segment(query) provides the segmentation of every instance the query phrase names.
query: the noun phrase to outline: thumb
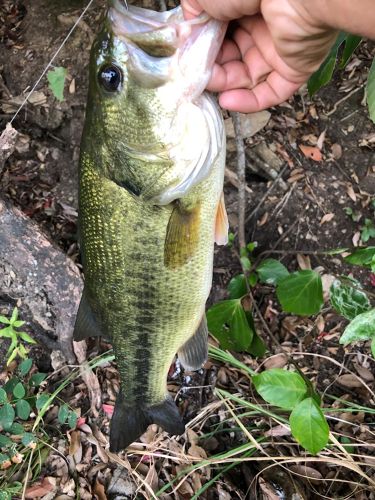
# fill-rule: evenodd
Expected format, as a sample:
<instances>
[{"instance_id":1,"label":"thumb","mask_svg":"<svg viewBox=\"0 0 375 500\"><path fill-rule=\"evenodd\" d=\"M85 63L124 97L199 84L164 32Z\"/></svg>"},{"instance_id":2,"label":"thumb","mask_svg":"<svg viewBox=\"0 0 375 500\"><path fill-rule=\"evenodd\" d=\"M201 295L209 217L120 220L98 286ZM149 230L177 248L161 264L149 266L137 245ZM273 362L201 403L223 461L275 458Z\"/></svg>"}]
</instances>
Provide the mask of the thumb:
<instances>
[{"instance_id":1,"label":"thumb","mask_svg":"<svg viewBox=\"0 0 375 500\"><path fill-rule=\"evenodd\" d=\"M196 17L203 12L204 9L202 7L198 1L199 0L181 0L181 5L185 19L188 20L192 19Z\"/></svg>"}]
</instances>

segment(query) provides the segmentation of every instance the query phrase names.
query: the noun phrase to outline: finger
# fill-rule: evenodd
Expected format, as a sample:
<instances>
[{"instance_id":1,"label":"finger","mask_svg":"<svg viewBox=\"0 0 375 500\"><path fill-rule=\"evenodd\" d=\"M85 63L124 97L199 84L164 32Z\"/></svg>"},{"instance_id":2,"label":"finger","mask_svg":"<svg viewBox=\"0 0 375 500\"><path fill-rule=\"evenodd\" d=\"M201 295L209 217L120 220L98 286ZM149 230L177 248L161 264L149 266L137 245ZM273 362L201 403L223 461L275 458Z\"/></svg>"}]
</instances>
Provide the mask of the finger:
<instances>
[{"instance_id":1,"label":"finger","mask_svg":"<svg viewBox=\"0 0 375 500\"><path fill-rule=\"evenodd\" d=\"M220 95L219 100L220 105L224 108L233 111L238 111L244 113L250 113L259 111L280 104L288 99L297 91L301 84L289 81L284 78L276 72L272 72L268 77L266 81L260 83L252 89L238 89L225 91Z\"/></svg>"},{"instance_id":2,"label":"finger","mask_svg":"<svg viewBox=\"0 0 375 500\"><path fill-rule=\"evenodd\" d=\"M259 16L248 16L239 20L238 23L245 32L247 31L251 34L254 44L258 49L260 55L266 63L278 73L288 79L295 82L300 82L305 80L310 72L306 71L302 71L289 65L285 56L280 56L276 48L275 44L268 27L263 19ZM254 63L250 56L245 59L250 68L252 68ZM257 72L261 73L258 68L254 67L254 78L259 77L255 75ZM258 54L257 62L259 65L260 58Z\"/></svg>"},{"instance_id":3,"label":"finger","mask_svg":"<svg viewBox=\"0 0 375 500\"><path fill-rule=\"evenodd\" d=\"M219 20L228 21L239 18L245 15L252 15L260 11L260 0L233 0L229 2L226 0L217 0L213 2L210 0L181 0L181 5L186 19L190 19L197 16L204 10L213 17Z\"/></svg>"},{"instance_id":4,"label":"finger","mask_svg":"<svg viewBox=\"0 0 375 500\"><path fill-rule=\"evenodd\" d=\"M248 72L247 66L241 61L231 61L223 65L215 65L213 71L211 79L207 88L214 92L220 92L231 89L248 88L252 88L253 85Z\"/></svg>"},{"instance_id":5,"label":"finger","mask_svg":"<svg viewBox=\"0 0 375 500\"><path fill-rule=\"evenodd\" d=\"M242 56L240 51L237 45L234 41L229 39L225 39L223 43L220 51L217 57L216 62L221 65L233 60L241 60Z\"/></svg>"}]
</instances>

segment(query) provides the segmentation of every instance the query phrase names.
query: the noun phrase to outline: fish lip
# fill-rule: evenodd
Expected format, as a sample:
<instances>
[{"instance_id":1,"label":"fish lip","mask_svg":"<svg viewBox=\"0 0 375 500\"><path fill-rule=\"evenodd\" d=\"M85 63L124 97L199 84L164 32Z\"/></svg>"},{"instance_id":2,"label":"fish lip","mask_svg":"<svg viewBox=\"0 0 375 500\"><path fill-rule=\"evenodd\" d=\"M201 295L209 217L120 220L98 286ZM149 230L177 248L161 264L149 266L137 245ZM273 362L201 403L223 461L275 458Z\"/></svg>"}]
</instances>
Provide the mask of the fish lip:
<instances>
[{"instance_id":1,"label":"fish lip","mask_svg":"<svg viewBox=\"0 0 375 500\"><path fill-rule=\"evenodd\" d=\"M204 12L195 18L190 20L184 19L181 8L177 7L168 11L160 12L129 5L125 7L121 0L109 0L109 7L108 16L111 22L114 34L118 36L130 35L136 32L147 33L157 30L174 27L178 35L181 33L190 32L191 27L207 23L211 18L208 14ZM114 16L114 10L117 15L117 20L119 14L122 18L123 22L121 28L113 22ZM128 23L125 22L128 20L138 23L133 27Z\"/></svg>"}]
</instances>

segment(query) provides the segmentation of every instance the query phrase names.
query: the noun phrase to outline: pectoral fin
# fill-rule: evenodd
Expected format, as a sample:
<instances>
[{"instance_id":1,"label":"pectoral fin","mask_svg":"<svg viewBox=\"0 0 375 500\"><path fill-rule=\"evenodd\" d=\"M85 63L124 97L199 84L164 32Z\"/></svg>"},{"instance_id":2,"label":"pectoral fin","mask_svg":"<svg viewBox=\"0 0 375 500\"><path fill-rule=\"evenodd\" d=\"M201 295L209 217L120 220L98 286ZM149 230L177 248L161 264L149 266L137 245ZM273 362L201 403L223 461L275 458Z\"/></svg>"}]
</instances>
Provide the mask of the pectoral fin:
<instances>
[{"instance_id":1,"label":"pectoral fin","mask_svg":"<svg viewBox=\"0 0 375 500\"><path fill-rule=\"evenodd\" d=\"M208 353L208 332L206 316L204 315L196 332L182 347L178 352L178 357L181 363L186 370L192 371L200 369L207 359Z\"/></svg>"},{"instance_id":2,"label":"pectoral fin","mask_svg":"<svg viewBox=\"0 0 375 500\"><path fill-rule=\"evenodd\" d=\"M84 288L76 319L73 336L74 341L80 341L85 339L89 337L99 336L103 335L99 325L98 325L91 307L87 299L87 293Z\"/></svg>"},{"instance_id":3,"label":"pectoral fin","mask_svg":"<svg viewBox=\"0 0 375 500\"><path fill-rule=\"evenodd\" d=\"M229 225L228 218L225 206L224 198L224 194L222 193L217 209L216 217L215 234L215 240L216 244L221 245L226 245L228 242L228 235Z\"/></svg>"},{"instance_id":4,"label":"pectoral fin","mask_svg":"<svg viewBox=\"0 0 375 500\"><path fill-rule=\"evenodd\" d=\"M188 262L194 254L197 248L199 238L200 220L200 205L198 202L194 208L186 209L178 202L176 202L168 224L167 229L164 252L164 262L166 267L174 269L180 267Z\"/></svg>"}]
</instances>

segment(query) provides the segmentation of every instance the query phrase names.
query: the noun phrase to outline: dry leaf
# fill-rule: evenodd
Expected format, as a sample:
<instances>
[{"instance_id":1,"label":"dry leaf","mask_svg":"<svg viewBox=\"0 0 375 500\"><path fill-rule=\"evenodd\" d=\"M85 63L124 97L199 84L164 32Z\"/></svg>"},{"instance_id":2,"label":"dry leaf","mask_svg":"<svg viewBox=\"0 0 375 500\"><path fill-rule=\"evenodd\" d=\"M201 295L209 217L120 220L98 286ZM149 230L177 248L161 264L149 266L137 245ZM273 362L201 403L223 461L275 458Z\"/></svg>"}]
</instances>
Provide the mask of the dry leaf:
<instances>
[{"instance_id":1,"label":"dry leaf","mask_svg":"<svg viewBox=\"0 0 375 500\"><path fill-rule=\"evenodd\" d=\"M320 150L324 149L323 148L324 143L326 135L326 130L324 130L320 135L317 141L316 145L319 149Z\"/></svg>"},{"instance_id":2,"label":"dry leaf","mask_svg":"<svg viewBox=\"0 0 375 500\"><path fill-rule=\"evenodd\" d=\"M302 254L297 254L297 261L299 266L301 270L311 270L311 264L310 257Z\"/></svg>"},{"instance_id":3,"label":"dry leaf","mask_svg":"<svg viewBox=\"0 0 375 500\"><path fill-rule=\"evenodd\" d=\"M33 499L42 497L52 491L53 491L54 487L48 479L49 478L44 478L42 482L37 482L28 488L26 490L24 497L27 499Z\"/></svg>"},{"instance_id":4,"label":"dry leaf","mask_svg":"<svg viewBox=\"0 0 375 500\"><path fill-rule=\"evenodd\" d=\"M331 147L332 154L334 158L334 159L339 160L342 156L342 148L340 144L336 143L333 143Z\"/></svg>"},{"instance_id":5,"label":"dry leaf","mask_svg":"<svg viewBox=\"0 0 375 500\"><path fill-rule=\"evenodd\" d=\"M363 386L362 382L359 378L359 377L352 374L345 374L340 376L335 380L341 385L345 387L352 388L356 388L361 387Z\"/></svg>"},{"instance_id":6,"label":"dry leaf","mask_svg":"<svg viewBox=\"0 0 375 500\"><path fill-rule=\"evenodd\" d=\"M335 214L333 213L328 213L326 214L322 217L322 218L320 222L320 225L325 224L323 223L329 222L334 218Z\"/></svg>"},{"instance_id":7,"label":"dry leaf","mask_svg":"<svg viewBox=\"0 0 375 500\"><path fill-rule=\"evenodd\" d=\"M361 234L358 230L353 236L352 241L354 247L358 247L361 236Z\"/></svg>"},{"instance_id":8,"label":"dry leaf","mask_svg":"<svg viewBox=\"0 0 375 500\"><path fill-rule=\"evenodd\" d=\"M266 436L279 437L292 435L291 434L290 428L284 425L279 425L272 427L270 430L266 431L264 435Z\"/></svg>"},{"instance_id":9,"label":"dry leaf","mask_svg":"<svg viewBox=\"0 0 375 500\"><path fill-rule=\"evenodd\" d=\"M154 465L150 465L149 469L145 478L145 482L149 485L151 489L155 492L159 489L158 486L158 475Z\"/></svg>"},{"instance_id":10,"label":"dry leaf","mask_svg":"<svg viewBox=\"0 0 375 500\"><path fill-rule=\"evenodd\" d=\"M70 94L74 94L76 91L75 79L74 77L70 83L69 88L69 92Z\"/></svg>"},{"instance_id":11,"label":"dry leaf","mask_svg":"<svg viewBox=\"0 0 375 500\"><path fill-rule=\"evenodd\" d=\"M374 381L374 376L372 372L368 369L360 365L354 364L355 369L360 376L365 382L369 383Z\"/></svg>"},{"instance_id":12,"label":"dry leaf","mask_svg":"<svg viewBox=\"0 0 375 500\"><path fill-rule=\"evenodd\" d=\"M261 226L265 225L268 220L269 214L268 212L265 212L261 218L257 223L258 228L259 227L263 227Z\"/></svg>"},{"instance_id":13,"label":"dry leaf","mask_svg":"<svg viewBox=\"0 0 375 500\"><path fill-rule=\"evenodd\" d=\"M323 479L323 477L321 473L317 470L311 467L310 467L303 465L291 465L289 468L291 471L301 475L306 478L307 478L313 482L317 482L316 483L320 482L319 480Z\"/></svg>"},{"instance_id":14,"label":"dry leaf","mask_svg":"<svg viewBox=\"0 0 375 500\"><path fill-rule=\"evenodd\" d=\"M290 176L287 181L289 183L293 183L298 181L304 178L306 176L303 174L295 174L297 175Z\"/></svg>"},{"instance_id":15,"label":"dry leaf","mask_svg":"<svg viewBox=\"0 0 375 500\"><path fill-rule=\"evenodd\" d=\"M350 184L347 188L347 191L346 191L348 195L353 202L355 202L357 201L357 197L352 186Z\"/></svg>"},{"instance_id":16,"label":"dry leaf","mask_svg":"<svg viewBox=\"0 0 375 500\"><path fill-rule=\"evenodd\" d=\"M189 448L188 453L188 454L194 457L206 459L207 457L206 451L201 447L194 444Z\"/></svg>"},{"instance_id":17,"label":"dry leaf","mask_svg":"<svg viewBox=\"0 0 375 500\"><path fill-rule=\"evenodd\" d=\"M93 490L93 491L96 496L98 500L107 500L107 496L106 496L104 487L97 479L96 481Z\"/></svg>"},{"instance_id":18,"label":"dry leaf","mask_svg":"<svg viewBox=\"0 0 375 500\"><path fill-rule=\"evenodd\" d=\"M322 161L322 154L319 148L317 147L310 146L304 145L300 145L299 147L302 152L306 157L318 162Z\"/></svg>"},{"instance_id":19,"label":"dry leaf","mask_svg":"<svg viewBox=\"0 0 375 500\"><path fill-rule=\"evenodd\" d=\"M264 366L267 370L273 368L282 368L287 364L288 360L287 356L283 353L279 353L268 358L266 360L264 363Z\"/></svg>"}]
</instances>

